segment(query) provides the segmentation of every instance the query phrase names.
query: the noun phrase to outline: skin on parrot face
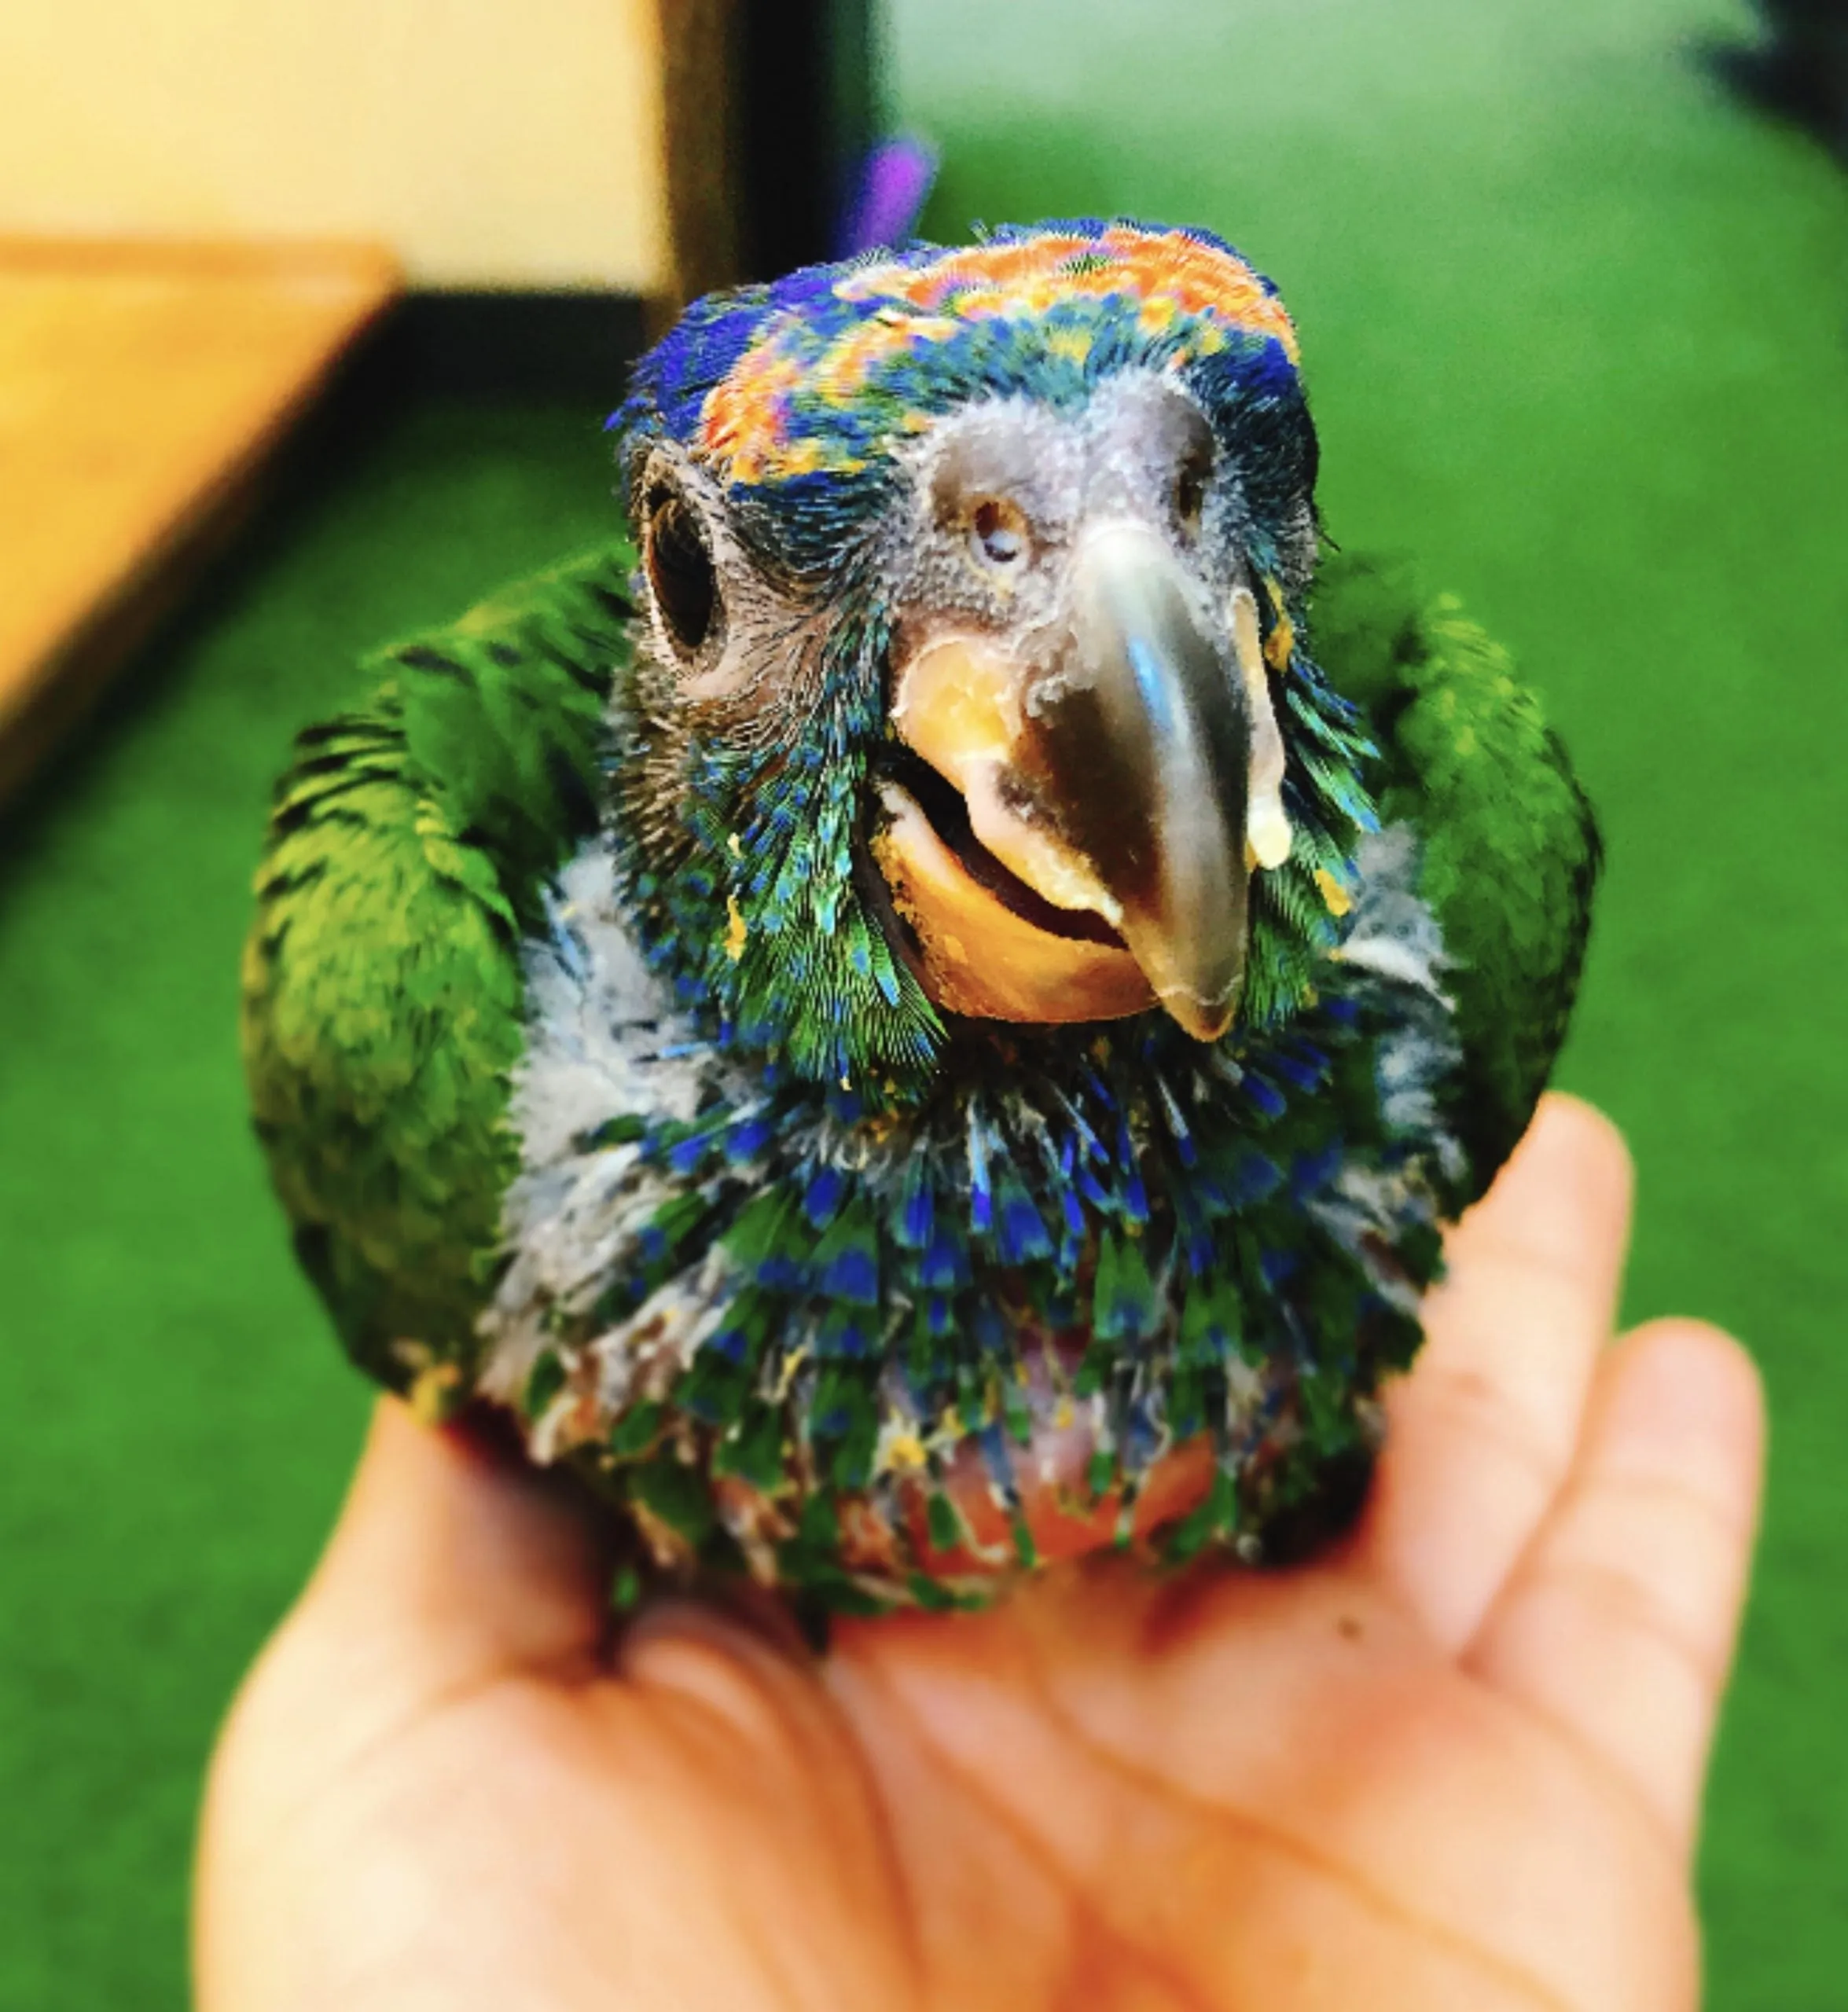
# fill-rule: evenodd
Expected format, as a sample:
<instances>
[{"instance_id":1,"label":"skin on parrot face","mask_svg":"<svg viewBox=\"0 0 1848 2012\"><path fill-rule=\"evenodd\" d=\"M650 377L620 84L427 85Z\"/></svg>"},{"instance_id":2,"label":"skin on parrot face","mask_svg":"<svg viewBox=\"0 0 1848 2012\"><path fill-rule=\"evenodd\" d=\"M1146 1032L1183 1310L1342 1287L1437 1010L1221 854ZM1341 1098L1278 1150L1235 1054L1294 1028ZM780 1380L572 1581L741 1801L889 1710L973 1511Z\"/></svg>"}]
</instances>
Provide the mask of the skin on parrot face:
<instances>
[{"instance_id":1,"label":"skin on parrot face","mask_svg":"<svg viewBox=\"0 0 1848 2012\"><path fill-rule=\"evenodd\" d=\"M1242 532L1249 520L1236 465L1189 393L1151 372L1114 376L1075 413L1018 397L972 398L898 456L896 492L865 535L892 622L883 740L869 762L864 820L873 910L931 1001L951 1015L1045 1025L1118 1019L1158 1003L1199 1041L1216 1041L1233 1023L1245 968L1251 876L1288 857L1291 832L1282 791L1287 758ZM673 664L673 699L689 736L750 740L814 700L825 638L809 596L766 579L729 525L726 490L682 456L658 452L641 480L642 549L656 640Z\"/></svg>"}]
</instances>

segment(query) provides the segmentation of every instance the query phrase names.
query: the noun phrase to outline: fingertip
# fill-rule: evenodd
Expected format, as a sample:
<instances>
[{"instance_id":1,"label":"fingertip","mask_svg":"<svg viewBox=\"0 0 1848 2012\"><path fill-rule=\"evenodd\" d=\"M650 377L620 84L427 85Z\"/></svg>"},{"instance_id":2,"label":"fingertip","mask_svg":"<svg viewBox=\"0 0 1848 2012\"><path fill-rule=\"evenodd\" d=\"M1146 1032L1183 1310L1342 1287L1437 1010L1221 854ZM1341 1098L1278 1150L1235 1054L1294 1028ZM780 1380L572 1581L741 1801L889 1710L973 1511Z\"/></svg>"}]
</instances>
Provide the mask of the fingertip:
<instances>
[{"instance_id":1,"label":"fingertip","mask_svg":"<svg viewBox=\"0 0 1848 2012\"><path fill-rule=\"evenodd\" d=\"M1527 1132L1483 1199L1462 1218L1447 1243L1454 1270L1511 1257L1519 1264L1597 1280L1598 1292L1615 1299L1616 1282L1629 1233L1634 1186L1632 1161L1620 1131L1600 1111L1580 1100L1554 1092L1543 1100Z\"/></svg>"},{"instance_id":2,"label":"fingertip","mask_svg":"<svg viewBox=\"0 0 1848 2012\"><path fill-rule=\"evenodd\" d=\"M432 1434L402 1399L390 1393L380 1393L372 1404L353 1482L358 1486L383 1478L427 1457Z\"/></svg>"},{"instance_id":3,"label":"fingertip","mask_svg":"<svg viewBox=\"0 0 1848 2012\"><path fill-rule=\"evenodd\" d=\"M532 1467L512 1451L505 1435L473 1419L435 1428L422 1423L402 1401L388 1394L377 1400L347 1500L304 1600L318 1610L366 1617L366 1625L452 1633L514 1656L546 1654L590 1639L601 1623L596 1541L582 1507L558 1479Z\"/></svg>"},{"instance_id":4,"label":"fingertip","mask_svg":"<svg viewBox=\"0 0 1848 2012\"><path fill-rule=\"evenodd\" d=\"M1628 1332L1618 1346L1620 1352L1656 1365L1666 1360L1674 1366L1676 1379L1689 1396L1714 1412L1730 1415L1762 1417L1764 1408L1763 1379L1754 1357L1734 1335L1714 1324L1692 1316L1657 1316ZM1666 1373L1656 1367L1651 1375Z\"/></svg>"},{"instance_id":5,"label":"fingertip","mask_svg":"<svg viewBox=\"0 0 1848 2012\"><path fill-rule=\"evenodd\" d=\"M1569 1093L1552 1091L1543 1096L1528 1130L1509 1162L1508 1173L1523 1181L1569 1180L1578 1190L1593 1190L1607 1204L1627 1210L1634 1185L1634 1166L1627 1141L1616 1123L1598 1107Z\"/></svg>"},{"instance_id":6,"label":"fingertip","mask_svg":"<svg viewBox=\"0 0 1848 2012\"><path fill-rule=\"evenodd\" d=\"M493 1497L507 1485L513 1463L495 1448L481 1422L471 1413L439 1426L427 1423L399 1397L387 1392L377 1397L329 1552L329 1562L337 1562L344 1548L388 1540L477 1499Z\"/></svg>"},{"instance_id":7,"label":"fingertip","mask_svg":"<svg viewBox=\"0 0 1848 2012\"><path fill-rule=\"evenodd\" d=\"M1598 1106L1569 1092L1552 1089L1544 1093L1537 1107L1536 1124L1562 1137L1571 1137L1581 1150L1601 1155L1629 1169L1631 1158L1626 1138L1615 1122Z\"/></svg>"},{"instance_id":8,"label":"fingertip","mask_svg":"<svg viewBox=\"0 0 1848 2012\"><path fill-rule=\"evenodd\" d=\"M1604 1372L1607 1397L1604 1430L1615 1441L1660 1450L1666 1459L1685 1465L1707 1452L1707 1462L1748 1503L1755 1503L1768 1430L1763 1379L1752 1355L1733 1335L1710 1323L1682 1316L1653 1319L1624 1335L1613 1349Z\"/></svg>"},{"instance_id":9,"label":"fingertip","mask_svg":"<svg viewBox=\"0 0 1848 2012\"><path fill-rule=\"evenodd\" d=\"M383 1393L372 1404L358 1458L336 1518L311 1581L310 1592L318 1597L339 1592L349 1577L364 1571L367 1558L391 1525L394 1504L416 1495L447 1462L432 1433L417 1420L400 1399Z\"/></svg>"}]
</instances>

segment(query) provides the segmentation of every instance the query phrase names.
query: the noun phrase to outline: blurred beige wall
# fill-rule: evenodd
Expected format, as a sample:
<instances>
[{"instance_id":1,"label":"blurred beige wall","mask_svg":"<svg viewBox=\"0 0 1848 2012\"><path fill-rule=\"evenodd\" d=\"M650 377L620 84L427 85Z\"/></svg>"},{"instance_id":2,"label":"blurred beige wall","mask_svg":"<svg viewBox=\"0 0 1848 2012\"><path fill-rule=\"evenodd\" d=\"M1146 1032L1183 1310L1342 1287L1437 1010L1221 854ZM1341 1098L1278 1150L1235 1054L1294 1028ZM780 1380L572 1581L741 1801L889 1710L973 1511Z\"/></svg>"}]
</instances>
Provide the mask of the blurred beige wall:
<instances>
[{"instance_id":1,"label":"blurred beige wall","mask_svg":"<svg viewBox=\"0 0 1848 2012\"><path fill-rule=\"evenodd\" d=\"M360 236L384 239L404 259L413 285L547 286L587 284L652 292L666 274L656 16L652 0L0 0L0 231L179 237Z\"/></svg>"}]
</instances>

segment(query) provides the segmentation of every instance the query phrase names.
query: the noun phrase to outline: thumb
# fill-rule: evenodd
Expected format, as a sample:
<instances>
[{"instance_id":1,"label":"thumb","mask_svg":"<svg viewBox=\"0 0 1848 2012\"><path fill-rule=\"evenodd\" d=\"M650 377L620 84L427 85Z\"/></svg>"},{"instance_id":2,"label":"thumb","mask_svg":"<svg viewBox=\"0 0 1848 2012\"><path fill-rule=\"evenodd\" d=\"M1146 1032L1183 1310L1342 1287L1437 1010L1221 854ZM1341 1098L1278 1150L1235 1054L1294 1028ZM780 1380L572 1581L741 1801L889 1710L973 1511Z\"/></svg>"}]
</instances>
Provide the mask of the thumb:
<instances>
[{"instance_id":1,"label":"thumb","mask_svg":"<svg viewBox=\"0 0 1848 2012\"><path fill-rule=\"evenodd\" d=\"M453 1702L522 1672L565 1676L593 1666L602 1625L601 1575L586 1526L553 1483L496 1455L478 1432L425 1428L395 1398L377 1403L362 1456L334 1532L309 1584L245 1679L223 1729L210 1768L200 1836L200 1895L218 1893L228 1868L262 1865L275 1841L351 1768ZM213 1948L223 1920L200 1913L201 1948Z\"/></svg>"},{"instance_id":2,"label":"thumb","mask_svg":"<svg viewBox=\"0 0 1848 2012\"><path fill-rule=\"evenodd\" d=\"M524 1666L552 1665L594 1653L604 1625L604 1577L587 1518L559 1479L532 1470L477 1423L426 1427L395 1397L377 1402L362 1455L332 1536L290 1624L395 1655L408 1655L419 1675L446 1687Z\"/></svg>"}]
</instances>

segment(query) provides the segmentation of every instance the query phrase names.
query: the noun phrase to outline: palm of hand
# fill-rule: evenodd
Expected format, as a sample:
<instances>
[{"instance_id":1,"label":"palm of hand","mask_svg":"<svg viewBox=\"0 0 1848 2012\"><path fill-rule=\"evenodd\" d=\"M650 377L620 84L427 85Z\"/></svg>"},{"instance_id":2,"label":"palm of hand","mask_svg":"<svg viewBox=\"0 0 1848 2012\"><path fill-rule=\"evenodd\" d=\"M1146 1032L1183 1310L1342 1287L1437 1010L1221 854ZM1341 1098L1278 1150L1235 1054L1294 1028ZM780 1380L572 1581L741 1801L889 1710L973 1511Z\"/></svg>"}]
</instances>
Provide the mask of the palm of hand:
<instances>
[{"instance_id":1,"label":"palm of hand","mask_svg":"<svg viewBox=\"0 0 1848 2012\"><path fill-rule=\"evenodd\" d=\"M600 1586L580 1530L550 1497L385 1407L329 1558L248 1686L215 1762L202 1859L198 1951L202 2007L795 2007L1380 2008L1670 2007L1695 2003L1699 1963L1685 1871L1703 1758L1736 1621L1756 1489L1759 1419L1752 1375L1734 1344L1688 1324L1659 1324L1606 1349L1627 1206L1622 1155L1599 1120L1555 1102L1493 1198L1461 1232L1420 1369L1394 1394L1390 1448L1361 1529L1333 1559L1276 1577L1207 1569L1160 1581L1112 1559L1049 1576L980 1617L910 1618L843 1627L819 1664L717 1617L677 1606L644 1620L613 1668L600 1656Z\"/></svg>"}]
</instances>

